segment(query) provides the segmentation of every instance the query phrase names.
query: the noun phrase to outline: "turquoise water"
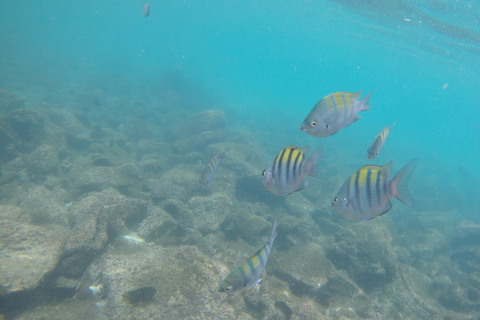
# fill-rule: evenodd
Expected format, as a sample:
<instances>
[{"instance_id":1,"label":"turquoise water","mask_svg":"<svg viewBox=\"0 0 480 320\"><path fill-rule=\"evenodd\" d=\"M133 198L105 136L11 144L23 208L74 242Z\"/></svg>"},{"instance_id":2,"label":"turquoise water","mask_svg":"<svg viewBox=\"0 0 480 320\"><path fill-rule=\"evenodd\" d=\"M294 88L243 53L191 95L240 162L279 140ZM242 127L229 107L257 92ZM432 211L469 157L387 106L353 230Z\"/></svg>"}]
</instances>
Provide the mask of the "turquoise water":
<instances>
[{"instance_id":1,"label":"turquoise water","mask_svg":"<svg viewBox=\"0 0 480 320\"><path fill-rule=\"evenodd\" d=\"M322 147L324 156L319 180L323 183L336 174L345 180L360 167L369 163L384 165L393 159L395 173L412 158L418 157L420 161L409 186L417 202L411 209L395 201L391 223L403 229L418 228L401 219L404 212L422 214L424 221L430 216L454 223L467 219L479 224L480 168L480 117L478 97L480 85L480 4L476 1L437 0L420 3L412 0L266 1L150 1L150 16L142 16L142 1L23 1L3 0L0 7L0 87L23 99L28 109L49 106L85 112L93 124L103 128L110 126L119 131L129 118L140 119L152 130L160 132L166 145L171 142L166 132L192 114L213 109L222 109L226 116L226 141L243 132L248 132L249 142L260 149L265 161L254 165L259 168L268 166L276 154L287 145ZM372 110L360 113L362 119L331 137L314 138L299 130L304 118L319 99L336 91L356 92L362 90L362 97L374 90L371 100ZM367 160L366 151L372 140L382 129L397 121L379 157L372 161ZM315 205L331 203L330 195L335 192L324 185ZM204 153L204 162L214 154Z\"/></svg>"}]
</instances>

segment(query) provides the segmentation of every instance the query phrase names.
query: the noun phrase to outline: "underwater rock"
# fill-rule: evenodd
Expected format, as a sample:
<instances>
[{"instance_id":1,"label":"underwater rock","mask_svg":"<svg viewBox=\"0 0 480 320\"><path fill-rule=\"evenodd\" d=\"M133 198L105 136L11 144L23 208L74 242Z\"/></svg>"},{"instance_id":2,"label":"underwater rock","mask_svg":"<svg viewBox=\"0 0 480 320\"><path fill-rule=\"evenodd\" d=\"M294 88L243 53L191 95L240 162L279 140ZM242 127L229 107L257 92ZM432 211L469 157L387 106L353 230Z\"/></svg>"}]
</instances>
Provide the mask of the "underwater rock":
<instances>
[{"instance_id":1,"label":"underwater rock","mask_svg":"<svg viewBox=\"0 0 480 320\"><path fill-rule=\"evenodd\" d=\"M235 209L235 214L231 215L230 219L233 221L233 225L226 229L224 225L222 231L231 239L236 233L248 243L254 246L261 246L268 238L269 233L271 233L272 223L260 216L256 215L256 210L252 208L252 206L239 205Z\"/></svg>"},{"instance_id":2,"label":"underwater rock","mask_svg":"<svg viewBox=\"0 0 480 320\"><path fill-rule=\"evenodd\" d=\"M21 99L15 95L3 89L0 89L0 114L4 115L14 109L20 109L24 107L24 103L22 99Z\"/></svg>"},{"instance_id":3,"label":"underwater rock","mask_svg":"<svg viewBox=\"0 0 480 320\"><path fill-rule=\"evenodd\" d=\"M54 270L63 252L64 239L58 234L43 227L26 224L5 220L0 220L0 249L0 275L0 287L3 295L23 290L30 290L35 288L47 274Z\"/></svg>"},{"instance_id":4,"label":"underwater rock","mask_svg":"<svg viewBox=\"0 0 480 320\"><path fill-rule=\"evenodd\" d=\"M396 266L397 260L391 242L392 239L386 229L378 222L373 220L366 223L353 223L339 230L334 236L336 241L329 246L326 250L328 259L333 263L337 269L343 269L347 271L352 280L365 291L369 292L392 281L397 271Z\"/></svg>"},{"instance_id":5,"label":"underwater rock","mask_svg":"<svg viewBox=\"0 0 480 320\"><path fill-rule=\"evenodd\" d=\"M291 214L296 216L301 217L304 215L309 215L311 216L315 210L315 209L312 203L306 198L302 195L300 193L296 192L297 193L290 194L289 196L285 197L285 203L288 209Z\"/></svg>"},{"instance_id":6,"label":"underwater rock","mask_svg":"<svg viewBox=\"0 0 480 320\"><path fill-rule=\"evenodd\" d=\"M321 246L313 243L309 243L301 246L296 246L286 252L275 252L270 258L268 272L279 279L289 283L291 293L299 297L305 295L314 297L320 288L326 285L330 278L334 276L336 272L335 268L329 260L325 257L325 252Z\"/></svg>"},{"instance_id":7,"label":"underwater rock","mask_svg":"<svg viewBox=\"0 0 480 320\"><path fill-rule=\"evenodd\" d=\"M229 197L222 193L215 193L208 196L197 196L193 197L189 200L188 205L192 213L192 218L193 224L202 234L206 234L220 230L220 225L229 217L233 214L233 200Z\"/></svg>"},{"instance_id":8,"label":"underwater rock","mask_svg":"<svg viewBox=\"0 0 480 320\"><path fill-rule=\"evenodd\" d=\"M86 193L94 191L100 191L106 189L114 184L113 176L114 178L114 169L109 167L96 167L91 169L90 169L83 172L75 179L74 186L76 193L79 194Z\"/></svg>"},{"instance_id":9,"label":"underwater rock","mask_svg":"<svg viewBox=\"0 0 480 320\"><path fill-rule=\"evenodd\" d=\"M58 155L58 153L55 148L49 145L42 145L37 147L34 151L27 156L25 161L28 170L32 173L36 175L45 175L53 171L57 170L60 162Z\"/></svg>"},{"instance_id":10,"label":"underwater rock","mask_svg":"<svg viewBox=\"0 0 480 320\"><path fill-rule=\"evenodd\" d=\"M122 233L125 233L125 225L134 221L140 223L146 214L146 202L139 199L128 198L120 194L115 190L110 188L101 192L92 194L73 204L69 211L69 221L72 226L71 231L65 245L66 254L59 264L58 273L67 277L76 278L82 275L95 256L101 252L109 240Z\"/></svg>"},{"instance_id":11,"label":"underwater rock","mask_svg":"<svg viewBox=\"0 0 480 320\"><path fill-rule=\"evenodd\" d=\"M137 235L149 242L155 241L158 238L168 236L171 231L177 226L177 222L167 213L159 206L149 206L148 209L147 217L140 225L137 230Z\"/></svg>"},{"instance_id":12,"label":"underwater rock","mask_svg":"<svg viewBox=\"0 0 480 320\"><path fill-rule=\"evenodd\" d=\"M223 142L225 137L225 113L221 110L214 110L210 111L194 114L175 126L172 130L172 135L174 139L173 146L174 150L179 153L183 153L195 151L203 151L209 145L215 143Z\"/></svg>"},{"instance_id":13,"label":"underwater rock","mask_svg":"<svg viewBox=\"0 0 480 320\"><path fill-rule=\"evenodd\" d=\"M3 220L7 220L18 221L23 214L24 216L24 210L21 208L17 206L13 205L0 205L0 221Z\"/></svg>"},{"instance_id":14,"label":"underwater rock","mask_svg":"<svg viewBox=\"0 0 480 320\"><path fill-rule=\"evenodd\" d=\"M474 222L470 220L462 220L453 232L452 237L451 244L455 247L461 247L467 245L480 245L480 224Z\"/></svg>"},{"instance_id":15,"label":"underwater rock","mask_svg":"<svg viewBox=\"0 0 480 320\"><path fill-rule=\"evenodd\" d=\"M159 203L159 205L183 227L187 227L192 228L194 227L192 217L192 213L187 204L183 203L181 200L175 199L166 199Z\"/></svg>"},{"instance_id":16,"label":"underwater rock","mask_svg":"<svg viewBox=\"0 0 480 320\"><path fill-rule=\"evenodd\" d=\"M114 187L118 188L122 188L130 186L136 184L142 180L142 174L139 168L132 162L127 162L115 168L113 178L113 183Z\"/></svg>"},{"instance_id":17,"label":"underwater rock","mask_svg":"<svg viewBox=\"0 0 480 320\"><path fill-rule=\"evenodd\" d=\"M156 201L166 199L178 199L185 201L189 199L196 189L198 189L198 181L199 175L179 168L173 168L167 172L159 179L150 179L149 184L151 197Z\"/></svg>"},{"instance_id":18,"label":"underwater rock","mask_svg":"<svg viewBox=\"0 0 480 320\"><path fill-rule=\"evenodd\" d=\"M63 204L57 198L54 192L43 187L35 186L34 187L28 188L26 193L19 206L24 210L25 214L23 218L26 222L34 224L41 224L54 223L65 226L68 226L67 213Z\"/></svg>"},{"instance_id":19,"label":"underwater rock","mask_svg":"<svg viewBox=\"0 0 480 320\"><path fill-rule=\"evenodd\" d=\"M84 126L80 120L73 114L67 110L63 109L46 109L45 112L49 118L51 122L55 124L59 128L56 130L61 130L66 141L69 146L75 149L80 150L86 149L93 141L91 137L91 130Z\"/></svg>"},{"instance_id":20,"label":"underwater rock","mask_svg":"<svg viewBox=\"0 0 480 320\"><path fill-rule=\"evenodd\" d=\"M21 153L29 153L37 146L41 144L44 131L44 118L39 111L24 109L15 109L6 115L0 117L0 164L4 164L13 159Z\"/></svg>"},{"instance_id":21,"label":"underwater rock","mask_svg":"<svg viewBox=\"0 0 480 320\"><path fill-rule=\"evenodd\" d=\"M109 158L99 157L101 158L97 158L92 162L93 166L98 167L105 166L109 167L112 166L112 162Z\"/></svg>"},{"instance_id":22,"label":"underwater rock","mask_svg":"<svg viewBox=\"0 0 480 320\"><path fill-rule=\"evenodd\" d=\"M165 156L156 154L148 154L141 156L137 162L138 166L143 169L144 173L159 173L164 170L167 166L167 159Z\"/></svg>"},{"instance_id":23,"label":"underwater rock","mask_svg":"<svg viewBox=\"0 0 480 320\"><path fill-rule=\"evenodd\" d=\"M154 245L144 246L133 252L122 252L118 250L113 250L108 252L100 258L95 260L87 270L84 279L86 285L101 285L108 288L108 294L105 298L106 305L100 309L106 319L136 319L141 320L155 318L162 319L211 318L236 319L238 313L236 307L243 302L241 298L233 305L226 302L216 288L224 271L212 258L205 255L196 248L191 246L165 247ZM123 293L144 286L150 286L156 288L157 292L153 298L153 302L143 305L139 308L134 308L129 304L121 301Z\"/></svg>"},{"instance_id":24,"label":"underwater rock","mask_svg":"<svg viewBox=\"0 0 480 320\"><path fill-rule=\"evenodd\" d=\"M406 242L404 245L410 252L413 258L416 258L428 261L430 261L439 253L445 252L448 248L449 245L446 238L445 234L436 229L430 228L414 235L410 234L404 237Z\"/></svg>"}]
</instances>

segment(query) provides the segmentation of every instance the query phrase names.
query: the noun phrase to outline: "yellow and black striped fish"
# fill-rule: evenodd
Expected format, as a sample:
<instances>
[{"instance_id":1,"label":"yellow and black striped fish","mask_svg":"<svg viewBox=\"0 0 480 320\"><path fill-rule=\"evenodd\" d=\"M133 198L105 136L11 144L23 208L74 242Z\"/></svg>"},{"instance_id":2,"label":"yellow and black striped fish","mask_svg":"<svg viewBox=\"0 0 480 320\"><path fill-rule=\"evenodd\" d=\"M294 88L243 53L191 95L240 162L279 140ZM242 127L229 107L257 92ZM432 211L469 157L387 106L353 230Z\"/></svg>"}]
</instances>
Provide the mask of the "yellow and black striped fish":
<instances>
[{"instance_id":1,"label":"yellow and black striped fish","mask_svg":"<svg viewBox=\"0 0 480 320\"><path fill-rule=\"evenodd\" d=\"M260 281L260 277L265 267L274 241L277 235L276 227L278 223L276 219L273 226L271 235L268 241L258 250L253 254L243 263L232 270L227 276L222 279L218 289L219 292L231 292L257 285Z\"/></svg>"},{"instance_id":2,"label":"yellow and black striped fish","mask_svg":"<svg viewBox=\"0 0 480 320\"><path fill-rule=\"evenodd\" d=\"M375 159L380 151L382 149L388 135L391 130L395 124L396 122L391 125L385 128L376 136L367 150L367 157L371 160Z\"/></svg>"},{"instance_id":3,"label":"yellow and black striped fish","mask_svg":"<svg viewBox=\"0 0 480 320\"><path fill-rule=\"evenodd\" d=\"M305 178L310 175L316 177L318 173L318 167L320 159L320 147L315 151L308 161L306 160L306 156L310 147L300 148L293 146L286 146L275 158L272 165L262 172L264 187L275 195L284 196L300 190L308 186L308 182Z\"/></svg>"},{"instance_id":4,"label":"yellow and black striped fish","mask_svg":"<svg viewBox=\"0 0 480 320\"><path fill-rule=\"evenodd\" d=\"M407 188L408 182L417 164L417 159L415 158L402 168L392 180L389 180L392 166L391 162L384 166L380 166L368 165L361 168L348 179L345 181L333 203L333 208L345 218L352 221L366 221L388 212L392 208L391 198L395 197L406 204L412 206L414 201L413 197Z\"/></svg>"},{"instance_id":5,"label":"yellow and black striped fish","mask_svg":"<svg viewBox=\"0 0 480 320\"><path fill-rule=\"evenodd\" d=\"M202 188L206 186L212 181L217 169L219 164L222 159L224 154L225 154L225 150L224 152L220 153L215 156L209 161L205 167L203 172L199 180L200 188Z\"/></svg>"},{"instance_id":6,"label":"yellow and black striped fish","mask_svg":"<svg viewBox=\"0 0 480 320\"><path fill-rule=\"evenodd\" d=\"M362 91L354 93L342 92L335 92L321 99L312 109L305 119L300 129L313 136L318 137L327 137L336 133L340 130L348 126L361 118L358 114L361 111L371 110L369 100L373 92L373 91L360 101L358 101L361 95Z\"/></svg>"}]
</instances>

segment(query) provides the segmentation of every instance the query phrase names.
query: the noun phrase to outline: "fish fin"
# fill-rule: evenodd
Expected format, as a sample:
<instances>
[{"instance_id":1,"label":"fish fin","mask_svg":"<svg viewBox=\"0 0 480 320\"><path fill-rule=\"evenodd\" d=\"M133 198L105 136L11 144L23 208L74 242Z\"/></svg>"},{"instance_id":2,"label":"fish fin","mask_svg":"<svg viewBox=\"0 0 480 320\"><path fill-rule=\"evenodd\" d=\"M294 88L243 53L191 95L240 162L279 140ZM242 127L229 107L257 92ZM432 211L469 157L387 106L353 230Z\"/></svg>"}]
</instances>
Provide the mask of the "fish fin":
<instances>
[{"instance_id":1,"label":"fish fin","mask_svg":"<svg viewBox=\"0 0 480 320\"><path fill-rule=\"evenodd\" d=\"M299 191L305 188L309 185L308 181L305 179L301 182L300 186L293 192Z\"/></svg>"},{"instance_id":2,"label":"fish fin","mask_svg":"<svg viewBox=\"0 0 480 320\"><path fill-rule=\"evenodd\" d=\"M371 110L371 104L370 106L369 100L373 92L373 89L367 96L360 101L359 106L359 111L366 111Z\"/></svg>"},{"instance_id":3,"label":"fish fin","mask_svg":"<svg viewBox=\"0 0 480 320\"><path fill-rule=\"evenodd\" d=\"M393 206L390 200L388 200L384 207L379 215L380 216L386 214L392 207Z\"/></svg>"},{"instance_id":4,"label":"fish fin","mask_svg":"<svg viewBox=\"0 0 480 320\"><path fill-rule=\"evenodd\" d=\"M383 172L384 171L386 175L386 179L388 180L391 175L393 165L393 161L388 162L383 168Z\"/></svg>"},{"instance_id":5,"label":"fish fin","mask_svg":"<svg viewBox=\"0 0 480 320\"><path fill-rule=\"evenodd\" d=\"M417 158L414 158L401 169L397 174L391 181L391 185L392 195L404 203L410 206L413 206L414 202L413 196L408 189L407 185L416 167L418 160Z\"/></svg>"},{"instance_id":6,"label":"fish fin","mask_svg":"<svg viewBox=\"0 0 480 320\"><path fill-rule=\"evenodd\" d=\"M260 284L261 280L262 281L261 277L256 283L256 285Z\"/></svg>"},{"instance_id":7,"label":"fish fin","mask_svg":"<svg viewBox=\"0 0 480 320\"><path fill-rule=\"evenodd\" d=\"M322 151L320 146L319 148L317 148L310 158L308 162L308 175L312 176L313 177L317 177L318 175L319 166L322 154Z\"/></svg>"},{"instance_id":8,"label":"fish fin","mask_svg":"<svg viewBox=\"0 0 480 320\"><path fill-rule=\"evenodd\" d=\"M264 248L267 243L270 243L271 246L272 244L275 239L277 235L277 230L278 220L277 218L274 222L272 229L272 232L270 237L264 244L264 245L250 255L246 260L249 260L255 256Z\"/></svg>"},{"instance_id":9,"label":"fish fin","mask_svg":"<svg viewBox=\"0 0 480 320\"><path fill-rule=\"evenodd\" d=\"M391 126L390 124L389 130L391 131L394 126L395 125L397 121L395 121Z\"/></svg>"},{"instance_id":10,"label":"fish fin","mask_svg":"<svg viewBox=\"0 0 480 320\"><path fill-rule=\"evenodd\" d=\"M276 218L273 225L271 235L269 240L270 244L271 242L272 244L275 239L278 233L277 234L278 218Z\"/></svg>"}]
</instances>

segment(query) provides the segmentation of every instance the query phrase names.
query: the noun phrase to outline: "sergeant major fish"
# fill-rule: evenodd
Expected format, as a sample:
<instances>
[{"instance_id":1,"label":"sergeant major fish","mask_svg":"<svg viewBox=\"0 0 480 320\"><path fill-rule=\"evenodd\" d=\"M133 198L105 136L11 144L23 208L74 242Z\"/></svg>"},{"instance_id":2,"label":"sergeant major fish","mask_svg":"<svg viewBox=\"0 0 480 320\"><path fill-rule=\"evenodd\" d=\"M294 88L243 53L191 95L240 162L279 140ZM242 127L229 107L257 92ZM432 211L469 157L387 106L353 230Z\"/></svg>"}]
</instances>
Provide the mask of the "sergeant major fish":
<instances>
[{"instance_id":1,"label":"sergeant major fish","mask_svg":"<svg viewBox=\"0 0 480 320\"><path fill-rule=\"evenodd\" d=\"M218 292L231 292L251 287L259 283L260 283L260 277L265 267L271 250L272 245L277 235L276 227L279 221L275 220L270 238L261 248L254 253L242 264L236 267L225 277L221 281L218 288Z\"/></svg>"},{"instance_id":2,"label":"sergeant major fish","mask_svg":"<svg viewBox=\"0 0 480 320\"><path fill-rule=\"evenodd\" d=\"M215 156L209 161L205 167L203 172L199 180L200 188L203 188L209 184L213 179L221 160L222 160L225 151L221 153L220 153Z\"/></svg>"},{"instance_id":3,"label":"sergeant major fish","mask_svg":"<svg viewBox=\"0 0 480 320\"><path fill-rule=\"evenodd\" d=\"M383 167L381 166L368 165L361 168L345 181L333 203L333 209L347 219L353 221L364 221L369 220L386 213L391 209L392 205L390 198L395 197L406 204L412 206L414 202L413 196L406 187L417 163L416 157L403 167L392 180L389 180L392 166L392 161Z\"/></svg>"},{"instance_id":4,"label":"sergeant major fish","mask_svg":"<svg viewBox=\"0 0 480 320\"><path fill-rule=\"evenodd\" d=\"M367 157L371 160L375 159L383 147L384 144L389 133L395 124L396 122L391 125L385 128L376 136L367 150Z\"/></svg>"},{"instance_id":5,"label":"sergeant major fish","mask_svg":"<svg viewBox=\"0 0 480 320\"><path fill-rule=\"evenodd\" d=\"M318 166L320 158L320 148L317 149L307 162L306 158L309 148L310 147L300 148L293 146L286 146L275 158L271 166L266 169L262 172L265 188L274 194L280 196L285 196L302 189L308 186L307 176L311 176L316 177L318 173Z\"/></svg>"},{"instance_id":6,"label":"sergeant major fish","mask_svg":"<svg viewBox=\"0 0 480 320\"><path fill-rule=\"evenodd\" d=\"M362 91L354 93L342 92L335 92L321 99L312 109L305 119L300 129L312 136L319 137L327 137L336 133L340 130L350 125L362 117L357 114L361 111L371 110L369 100L373 91L360 101L358 101L361 95Z\"/></svg>"}]
</instances>

